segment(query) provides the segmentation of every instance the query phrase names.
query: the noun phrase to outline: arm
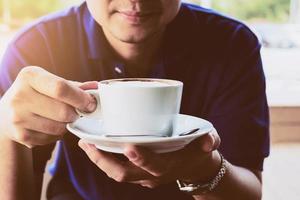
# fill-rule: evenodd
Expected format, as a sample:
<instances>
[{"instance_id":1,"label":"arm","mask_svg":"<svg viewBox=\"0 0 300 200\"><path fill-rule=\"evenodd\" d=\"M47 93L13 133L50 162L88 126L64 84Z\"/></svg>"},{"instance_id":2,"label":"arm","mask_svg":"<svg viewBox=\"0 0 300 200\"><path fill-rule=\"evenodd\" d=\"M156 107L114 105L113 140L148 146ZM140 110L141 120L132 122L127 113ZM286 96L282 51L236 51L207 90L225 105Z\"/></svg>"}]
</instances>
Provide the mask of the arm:
<instances>
[{"instance_id":1,"label":"arm","mask_svg":"<svg viewBox=\"0 0 300 200\"><path fill-rule=\"evenodd\" d=\"M58 140L64 135L66 123L73 121L77 118L74 107L82 110L86 110L85 106L89 104L90 100L94 101L91 96L81 89L93 88L97 86L97 82L90 82L86 84L77 83L65 80L37 67L27 67L21 71L14 82L0 100L0 153L2 160L0 164L1 175L0 182L1 187L0 192L0 197L6 199L38 199L40 192L43 174L33 174L33 152L32 147L50 144Z\"/></svg>"},{"instance_id":2,"label":"arm","mask_svg":"<svg viewBox=\"0 0 300 200\"><path fill-rule=\"evenodd\" d=\"M195 195L194 198L196 200L224 200L228 199L229 200L239 199L248 200L246 199L252 200L261 199L262 193L262 187L261 172L257 170L251 170L242 167L236 166L227 162L226 168L227 167L225 175L219 184L213 192L203 195Z\"/></svg>"},{"instance_id":3,"label":"arm","mask_svg":"<svg viewBox=\"0 0 300 200\"><path fill-rule=\"evenodd\" d=\"M89 96L81 89L93 87L94 84L81 85L56 76L47 71L53 72L55 67L50 59L55 59L50 53L44 37L36 28L32 27L21 34L14 40L9 45L0 63L0 155L2 159L0 162L0 199L27 199L31 200L39 198L43 176L43 165L39 165L46 161L43 151L44 147L40 147L32 149L24 147L30 147L52 143L61 138L66 131L65 128L66 123L74 120L77 116L74 110L75 107L81 110L85 110L85 106L90 102ZM25 67L33 65L43 66L44 69L37 67ZM80 85L84 88L79 89Z\"/></svg>"},{"instance_id":4,"label":"arm","mask_svg":"<svg viewBox=\"0 0 300 200\"><path fill-rule=\"evenodd\" d=\"M1 159L0 166L0 193L1 199L12 200L30 199L31 200L38 199L39 193L34 186L34 181L32 161L32 151L24 146L14 142L5 137L1 134L0 141L0 155Z\"/></svg>"},{"instance_id":5,"label":"arm","mask_svg":"<svg viewBox=\"0 0 300 200\"><path fill-rule=\"evenodd\" d=\"M268 155L269 147L269 126L268 109L265 92L265 81L260 54L260 45L251 31L244 26L240 26L236 31L229 46L231 47L227 54L227 65L224 65L223 75L214 97L210 99L212 103L206 116L208 120L212 122L218 131L222 139L222 143L219 149L222 153L230 162L227 166L227 172L220 183L212 193L200 196L195 196L195 199L254 199L261 199L262 193L262 180L261 175L263 159Z\"/></svg>"}]
</instances>

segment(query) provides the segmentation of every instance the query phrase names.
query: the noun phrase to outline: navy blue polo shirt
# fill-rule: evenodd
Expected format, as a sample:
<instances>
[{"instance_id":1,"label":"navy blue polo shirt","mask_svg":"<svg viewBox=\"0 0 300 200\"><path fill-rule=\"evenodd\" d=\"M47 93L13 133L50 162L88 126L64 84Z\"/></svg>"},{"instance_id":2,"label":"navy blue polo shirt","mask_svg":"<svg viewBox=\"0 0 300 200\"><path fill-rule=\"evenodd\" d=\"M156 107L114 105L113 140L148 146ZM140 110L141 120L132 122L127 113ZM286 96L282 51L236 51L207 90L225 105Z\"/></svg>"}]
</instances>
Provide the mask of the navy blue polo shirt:
<instances>
[{"instance_id":1,"label":"navy blue polo shirt","mask_svg":"<svg viewBox=\"0 0 300 200\"><path fill-rule=\"evenodd\" d=\"M269 126L268 109L265 92L265 79L262 67L259 42L254 34L242 23L219 14L211 10L182 3L179 14L167 27L160 52L160 59L153 65L152 69L145 77L163 78L181 80L184 84L184 90L182 100L181 113L197 116L211 121L217 129L222 141L219 149L227 160L233 164L252 169L262 170L264 158L269 155ZM136 77L138 73L114 58L100 26L93 19L85 3L76 7L44 17L20 32L10 44L1 62L0 75L0 97L8 89L22 68L30 65L41 66L50 72L67 79L79 81L100 80L125 77ZM118 183L108 177L90 161L83 151L77 146L78 138L68 132L59 143L54 164L51 169L53 178L48 189L49 198L56 195L69 193L80 198L93 200L100 199L110 200L159 199L187 200L192 198L180 192L175 183L167 184L154 189L145 188L137 185L125 183ZM34 169L37 174L43 172L47 160L54 145L33 148L34 164Z\"/></svg>"}]
</instances>

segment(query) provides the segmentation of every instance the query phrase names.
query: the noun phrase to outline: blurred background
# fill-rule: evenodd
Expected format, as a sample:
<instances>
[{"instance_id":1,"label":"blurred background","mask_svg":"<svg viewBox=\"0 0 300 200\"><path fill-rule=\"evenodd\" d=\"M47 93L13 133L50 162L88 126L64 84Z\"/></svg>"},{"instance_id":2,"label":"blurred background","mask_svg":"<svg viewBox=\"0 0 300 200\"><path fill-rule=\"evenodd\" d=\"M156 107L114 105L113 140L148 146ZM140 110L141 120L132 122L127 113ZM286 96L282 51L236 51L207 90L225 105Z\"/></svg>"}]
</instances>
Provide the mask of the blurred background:
<instances>
[{"instance_id":1,"label":"blurred background","mask_svg":"<svg viewBox=\"0 0 300 200\"><path fill-rule=\"evenodd\" d=\"M263 200L300 200L300 187L298 181L300 178L300 139L300 0L189 0L185 0L185 2L189 2L209 8L214 9L224 14L238 19L246 23L256 34L263 46L261 51L267 83L267 95L270 108L271 126L271 139L272 143L271 154L266 160L264 174L264 192ZM82 2L81 0L0 0L0 59L9 41L20 28L41 16L64 8ZM46 173L45 185L50 177Z\"/></svg>"}]
</instances>

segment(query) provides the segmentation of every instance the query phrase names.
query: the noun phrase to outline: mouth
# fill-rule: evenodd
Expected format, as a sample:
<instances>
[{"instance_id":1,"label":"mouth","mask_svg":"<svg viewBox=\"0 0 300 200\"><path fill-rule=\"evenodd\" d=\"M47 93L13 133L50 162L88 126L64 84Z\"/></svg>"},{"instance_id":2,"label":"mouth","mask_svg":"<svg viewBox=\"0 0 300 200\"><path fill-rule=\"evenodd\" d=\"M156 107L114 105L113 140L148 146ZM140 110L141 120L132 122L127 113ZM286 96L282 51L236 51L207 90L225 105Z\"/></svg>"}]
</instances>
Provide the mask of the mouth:
<instances>
[{"instance_id":1,"label":"mouth","mask_svg":"<svg viewBox=\"0 0 300 200\"><path fill-rule=\"evenodd\" d=\"M138 25L143 23L149 20L159 14L157 13L159 12L154 12L148 11L150 12L145 12L130 10L124 10L120 11L117 11L117 12L124 20L133 25Z\"/></svg>"}]
</instances>

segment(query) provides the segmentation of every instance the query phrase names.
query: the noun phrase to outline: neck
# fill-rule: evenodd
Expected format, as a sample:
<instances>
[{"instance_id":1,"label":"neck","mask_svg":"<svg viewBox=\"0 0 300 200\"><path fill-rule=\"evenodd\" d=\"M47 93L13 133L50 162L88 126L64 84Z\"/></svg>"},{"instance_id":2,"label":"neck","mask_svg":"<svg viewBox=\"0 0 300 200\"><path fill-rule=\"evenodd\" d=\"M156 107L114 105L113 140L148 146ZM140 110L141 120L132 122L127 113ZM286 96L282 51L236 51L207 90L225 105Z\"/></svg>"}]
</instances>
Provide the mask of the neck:
<instances>
[{"instance_id":1,"label":"neck","mask_svg":"<svg viewBox=\"0 0 300 200\"><path fill-rule=\"evenodd\" d=\"M119 58L127 64L131 66L141 66L141 62L144 67L145 68L152 64L157 57L158 55L158 50L160 46L162 38L163 33L157 34L151 38L139 43L129 43L121 41L114 37L104 31L104 33L108 41Z\"/></svg>"}]
</instances>

